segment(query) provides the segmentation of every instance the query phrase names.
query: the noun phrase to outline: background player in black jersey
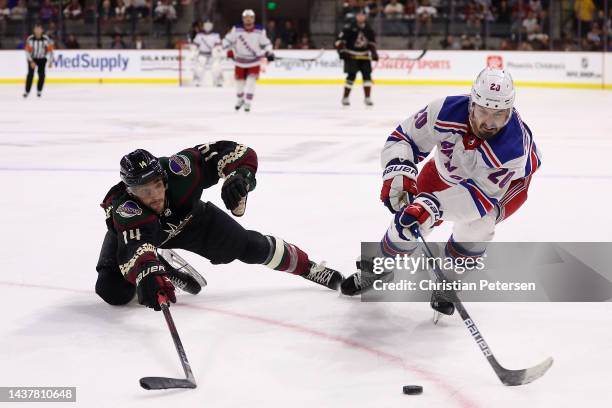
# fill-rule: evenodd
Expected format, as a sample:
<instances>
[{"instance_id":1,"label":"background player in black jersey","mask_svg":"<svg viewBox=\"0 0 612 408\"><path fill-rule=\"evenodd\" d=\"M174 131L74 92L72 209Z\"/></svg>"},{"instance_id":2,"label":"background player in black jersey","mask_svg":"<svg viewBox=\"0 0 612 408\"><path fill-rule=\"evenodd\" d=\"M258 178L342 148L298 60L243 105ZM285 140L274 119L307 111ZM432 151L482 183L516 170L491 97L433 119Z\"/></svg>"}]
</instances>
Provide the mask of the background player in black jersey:
<instances>
[{"instance_id":1,"label":"background player in black jersey","mask_svg":"<svg viewBox=\"0 0 612 408\"><path fill-rule=\"evenodd\" d=\"M41 24L36 24L33 30L33 34L27 38L25 48L28 66L28 72L26 82L25 92L22 97L26 98L29 94L32 86L35 68L38 72L37 93L38 98L42 95L45 79L45 71L48 59L51 67L53 59L53 42L48 36L43 34L43 28Z\"/></svg>"},{"instance_id":2,"label":"background player in black jersey","mask_svg":"<svg viewBox=\"0 0 612 408\"><path fill-rule=\"evenodd\" d=\"M340 56L344 61L344 72L347 74L342 101L342 105L346 106L350 105L349 96L358 71L361 72L363 83L365 98L365 104L372 107L371 90L372 85L371 72L372 72L371 61L378 61L378 55L376 50L375 35L373 30L366 21L366 15L362 10L356 14L355 21L345 25L335 44Z\"/></svg>"},{"instance_id":3,"label":"background player in black jersey","mask_svg":"<svg viewBox=\"0 0 612 408\"><path fill-rule=\"evenodd\" d=\"M257 155L252 149L232 141L220 141L189 148L169 157L156 157L145 150L139 149L123 157L120 163L121 182L111 188L101 205L106 213L107 230L97 267L96 293L109 304L116 305L126 304L137 294L139 303L159 311L158 294L162 293L172 302L176 301L172 280L182 287L193 287L193 282L184 282L185 276L162 257L158 256L157 249L178 248L199 254L215 264L229 263L237 259L248 264L261 264L276 270L292 273L335 290L343 279L339 272L310 261L307 254L296 246L276 237L245 229L226 213L211 203L200 201L203 190L214 185L221 179L225 179L221 192L225 206L235 215L241 215L245 209L247 195L256 187Z\"/></svg>"}]
</instances>

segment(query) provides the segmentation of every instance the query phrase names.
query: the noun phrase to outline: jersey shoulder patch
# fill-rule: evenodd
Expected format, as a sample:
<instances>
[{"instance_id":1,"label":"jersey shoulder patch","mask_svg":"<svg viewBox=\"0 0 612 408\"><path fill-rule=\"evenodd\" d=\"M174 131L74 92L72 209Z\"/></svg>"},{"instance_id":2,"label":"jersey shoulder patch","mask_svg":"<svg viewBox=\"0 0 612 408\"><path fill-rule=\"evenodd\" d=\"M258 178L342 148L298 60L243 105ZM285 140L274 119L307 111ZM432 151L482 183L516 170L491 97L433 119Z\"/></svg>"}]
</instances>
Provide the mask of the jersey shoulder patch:
<instances>
[{"instance_id":1,"label":"jersey shoulder patch","mask_svg":"<svg viewBox=\"0 0 612 408\"><path fill-rule=\"evenodd\" d=\"M153 222L157 220L157 217L154 212L137 201L126 192L118 197L112 202L112 211L113 225L120 231Z\"/></svg>"},{"instance_id":2,"label":"jersey shoulder patch","mask_svg":"<svg viewBox=\"0 0 612 408\"><path fill-rule=\"evenodd\" d=\"M202 165L201 152L195 148L187 148L169 157L161 157L160 162L162 166L166 171L168 176L168 189L167 196L174 205L181 205L190 200L195 193L197 196L202 180Z\"/></svg>"}]
</instances>

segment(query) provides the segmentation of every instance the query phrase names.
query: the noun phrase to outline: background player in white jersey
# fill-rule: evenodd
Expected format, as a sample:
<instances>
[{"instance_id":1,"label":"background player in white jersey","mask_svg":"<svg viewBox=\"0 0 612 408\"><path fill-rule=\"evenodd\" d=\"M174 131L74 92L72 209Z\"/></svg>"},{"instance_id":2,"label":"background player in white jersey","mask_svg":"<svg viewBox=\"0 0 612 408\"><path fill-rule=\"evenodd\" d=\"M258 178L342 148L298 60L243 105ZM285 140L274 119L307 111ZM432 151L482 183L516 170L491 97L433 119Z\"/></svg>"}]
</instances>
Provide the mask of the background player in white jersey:
<instances>
[{"instance_id":1,"label":"background player in white jersey","mask_svg":"<svg viewBox=\"0 0 612 408\"><path fill-rule=\"evenodd\" d=\"M223 82L223 76L221 68L222 51L220 34L213 32L213 23L209 21L203 22L203 31L198 32L193 39L193 44L197 46L197 53L194 57L194 81L197 87L201 85L206 71L210 71L212 78L213 86L222 86Z\"/></svg>"},{"instance_id":2,"label":"background player in white jersey","mask_svg":"<svg viewBox=\"0 0 612 408\"><path fill-rule=\"evenodd\" d=\"M251 104L254 94L255 82L259 75L261 58L265 57L270 61L274 61L274 55L272 52L272 45L266 34L265 30L261 26L255 25L255 14L253 10L247 9L242 14L243 25L234 26L223 40L223 48L228 50L228 57L235 60L235 74L237 93L237 101L234 109L239 110L243 105L246 112L250 111Z\"/></svg>"},{"instance_id":3,"label":"background player in white jersey","mask_svg":"<svg viewBox=\"0 0 612 408\"><path fill-rule=\"evenodd\" d=\"M515 91L510 73L502 70L486 68L478 76L472 86L471 95L451 96L434 101L401 123L388 137L381 155L381 162L384 169L381 200L395 216L380 244L380 255L412 254L417 247L416 229L425 237L431 230L443 221L453 221L453 232L445 248L446 255L454 258L483 256L487 243L493 239L496 224L510 216L525 202L531 177L541 163L531 132L514 107ZM361 270L346 279L342 284L342 293L349 295L355 295L370 287L376 278L369 269L368 262L361 262ZM453 304L437 297L434 292L432 307L441 313L450 314L454 312ZM416 164L427 157L433 148L437 147L432 159L426 162L419 174Z\"/></svg>"}]
</instances>

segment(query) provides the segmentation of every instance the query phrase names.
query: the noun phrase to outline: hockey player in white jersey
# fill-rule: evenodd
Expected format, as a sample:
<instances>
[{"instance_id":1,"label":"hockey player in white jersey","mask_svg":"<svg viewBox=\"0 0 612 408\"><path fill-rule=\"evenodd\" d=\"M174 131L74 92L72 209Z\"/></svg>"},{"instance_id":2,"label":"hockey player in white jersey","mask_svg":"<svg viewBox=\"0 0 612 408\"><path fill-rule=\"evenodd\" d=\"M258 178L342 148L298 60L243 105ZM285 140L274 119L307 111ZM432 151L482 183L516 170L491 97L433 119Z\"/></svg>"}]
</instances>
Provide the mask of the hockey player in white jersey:
<instances>
[{"instance_id":1,"label":"hockey player in white jersey","mask_svg":"<svg viewBox=\"0 0 612 408\"><path fill-rule=\"evenodd\" d=\"M207 70L211 72L213 86L222 86L223 82L223 76L221 68L222 50L220 34L213 32L213 23L207 20L203 25L203 31L197 33L193 40L193 44L197 46L197 53L194 58L194 81L198 87L201 85L204 79L204 75Z\"/></svg>"},{"instance_id":2,"label":"hockey player in white jersey","mask_svg":"<svg viewBox=\"0 0 612 408\"><path fill-rule=\"evenodd\" d=\"M526 201L530 179L542 162L530 130L514 107L515 91L511 75L504 70L485 68L473 83L470 95L452 96L434 101L404 121L388 136L382 152L383 182L380 198L394 216L392 221L380 244L379 254L383 256L410 255L417 249L416 229L426 237L434 227L445 221L453 222L453 230L445 249L445 255L452 257L479 257L484 254L487 242L493 240L496 224L509 217ZM378 277L367 270L369 262L361 262L361 270L344 280L340 289L347 295L355 295L370 287ZM433 293L431 306L440 313L451 314L455 311L453 304L438 297ZM418 173L417 163L425 159L436 146L433 156Z\"/></svg>"},{"instance_id":3,"label":"hockey player in white jersey","mask_svg":"<svg viewBox=\"0 0 612 408\"><path fill-rule=\"evenodd\" d=\"M223 40L223 48L228 50L228 57L234 59L235 63L235 74L237 93L237 101L234 109L239 110L242 106L246 112L250 111L252 100L254 95L255 83L259 75L260 69L261 58L265 57L270 61L274 60L274 55L272 51L272 45L266 34L265 29L258 25L255 25L255 14L253 10L247 9L242 14L243 25L234 26Z\"/></svg>"}]
</instances>

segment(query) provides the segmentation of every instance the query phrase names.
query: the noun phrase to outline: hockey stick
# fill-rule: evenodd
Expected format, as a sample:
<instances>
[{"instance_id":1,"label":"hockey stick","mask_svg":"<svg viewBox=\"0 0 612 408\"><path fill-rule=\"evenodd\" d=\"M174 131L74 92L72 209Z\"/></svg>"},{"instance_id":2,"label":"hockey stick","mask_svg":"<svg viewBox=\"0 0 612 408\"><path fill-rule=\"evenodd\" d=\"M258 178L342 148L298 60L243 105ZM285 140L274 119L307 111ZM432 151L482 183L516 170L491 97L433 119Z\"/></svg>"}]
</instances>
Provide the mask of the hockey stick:
<instances>
[{"instance_id":1,"label":"hockey stick","mask_svg":"<svg viewBox=\"0 0 612 408\"><path fill-rule=\"evenodd\" d=\"M180 338L169 309L168 301L164 294L158 294L158 301L162 310L173 340L187 379L182 379L163 377L144 377L140 379L140 384L144 389L151 390L165 389L182 388L196 388L197 385Z\"/></svg>"},{"instance_id":2,"label":"hockey stick","mask_svg":"<svg viewBox=\"0 0 612 408\"><path fill-rule=\"evenodd\" d=\"M537 365L526 369L516 370L509 370L500 365L474 322L463 305L457 294L454 290L449 290L449 300L452 301L468 330L498 377L504 385L511 386L523 385L531 382L543 376L553 363L553 359L550 357ZM415 230L416 234L420 239L425 249L426 255L431 258L434 258L433 254L428 245L418 230ZM447 280L442 272L434 262L433 271L439 281L445 281Z\"/></svg>"},{"instance_id":3,"label":"hockey stick","mask_svg":"<svg viewBox=\"0 0 612 408\"><path fill-rule=\"evenodd\" d=\"M314 57L305 58L295 57L287 57L275 56L275 60L287 61L291 60L296 61L306 62L315 61L321 58L324 54L325 50L321 49L319 53Z\"/></svg>"},{"instance_id":4,"label":"hockey stick","mask_svg":"<svg viewBox=\"0 0 612 408\"><path fill-rule=\"evenodd\" d=\"M421 52L418 56L414 58L406 57L393 57L387 56L385 59L392 61L418 61L422 59L426 54L428 51L427 47L421 51Z\"/></svg>"}]
</instances>

